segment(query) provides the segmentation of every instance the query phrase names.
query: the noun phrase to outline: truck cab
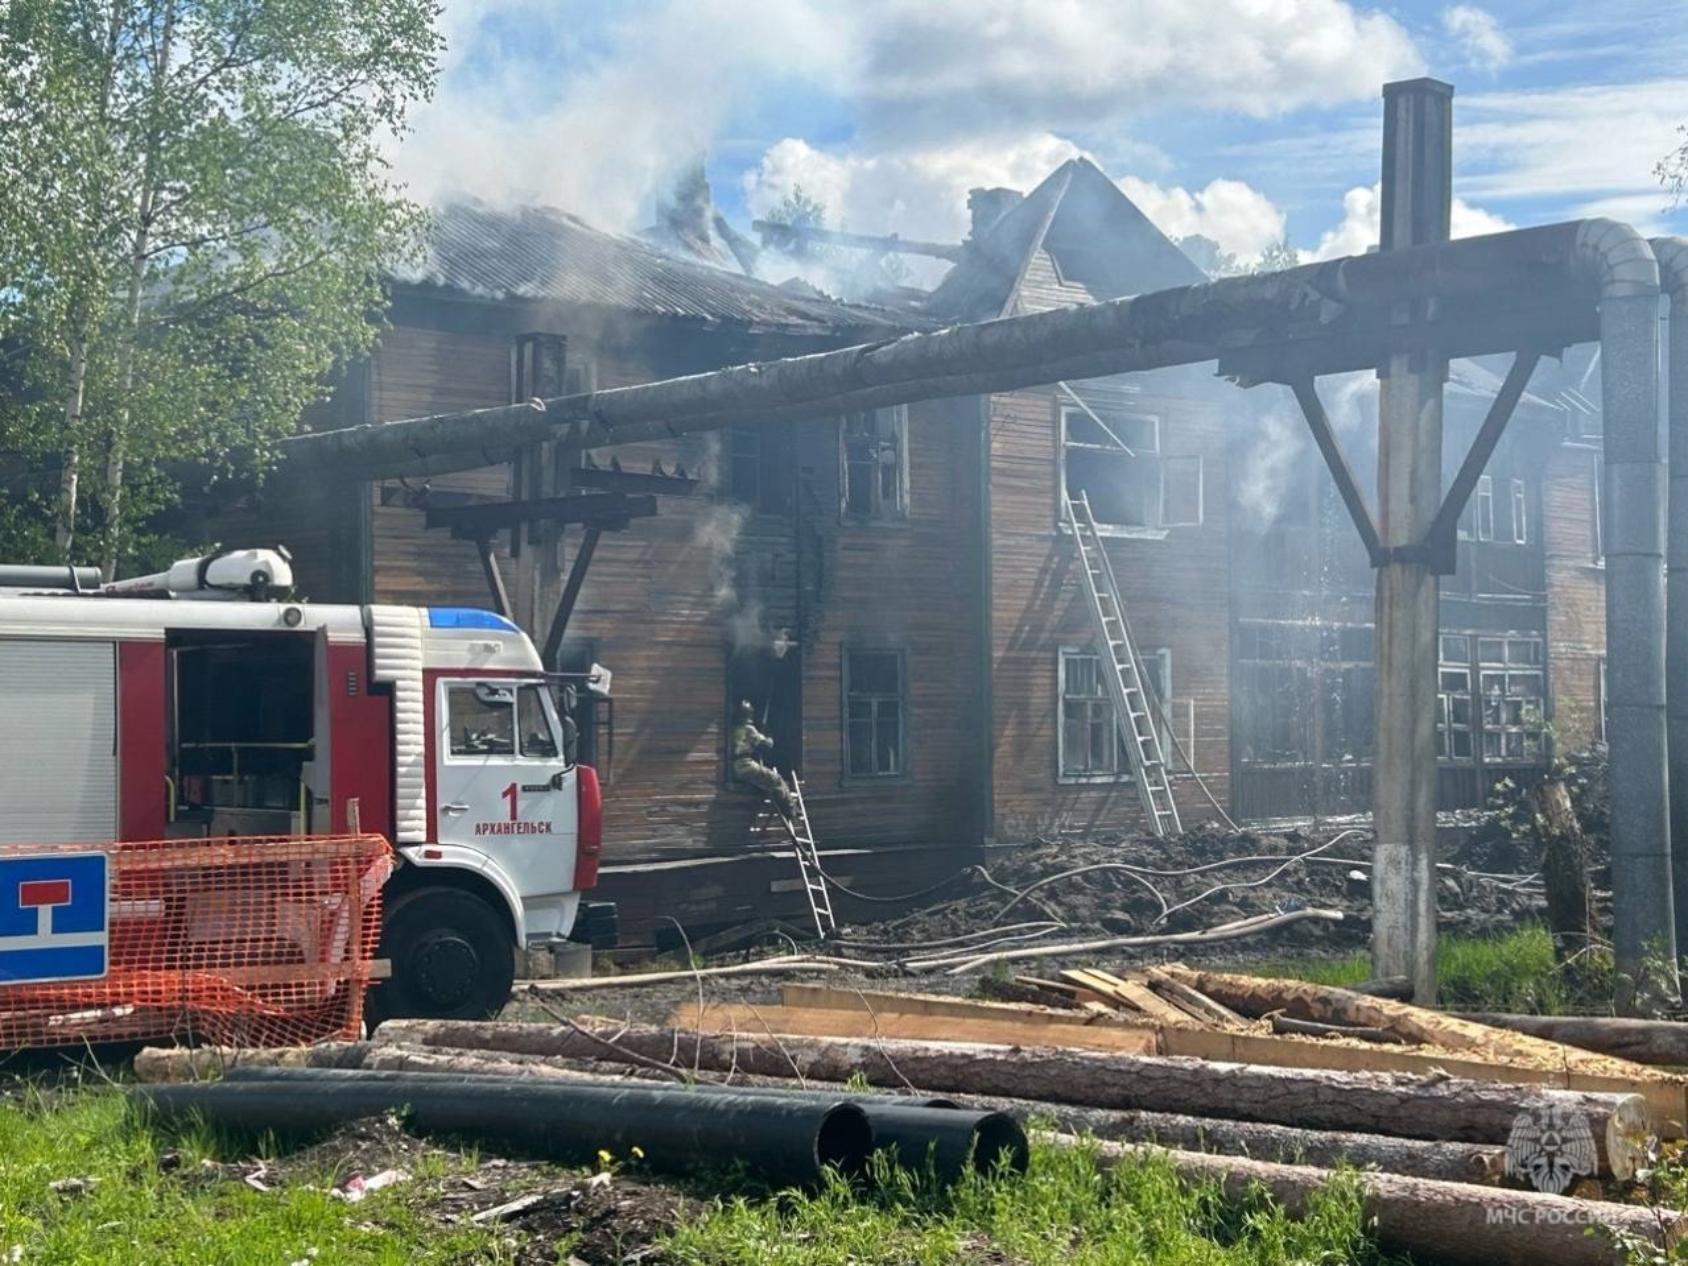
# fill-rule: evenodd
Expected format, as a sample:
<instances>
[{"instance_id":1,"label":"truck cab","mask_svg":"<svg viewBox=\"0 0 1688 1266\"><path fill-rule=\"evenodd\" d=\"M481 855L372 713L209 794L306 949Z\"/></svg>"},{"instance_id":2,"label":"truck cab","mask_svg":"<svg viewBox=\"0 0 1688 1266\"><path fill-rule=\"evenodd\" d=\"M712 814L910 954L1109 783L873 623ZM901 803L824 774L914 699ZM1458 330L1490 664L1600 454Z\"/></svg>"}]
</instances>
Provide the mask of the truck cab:
<instances>
[{"instance_id":1,"label":"truck cab","mask_svg":"<svg viewBox=\"0 0 1688 1266\"><path fill-rule=\"evenodd\" d=\"M168 572L102 587L70 569L0 568L0 802L12 809L0 822L0 842L41 843L379 832L393 844L399 863L385 887L381 949L393 972L370 996L376 1016L483 1017L506 1001L521 950L569 936L583 891L596 883L603 809L596 772L577 763L555 688L525 632L498 614L467 608L338 605L269 600L292 585L285 555L276 551L243 549L177 564ZM222 925L207 919L203 935L228 935Z\"/></svg>"}]
</instances>

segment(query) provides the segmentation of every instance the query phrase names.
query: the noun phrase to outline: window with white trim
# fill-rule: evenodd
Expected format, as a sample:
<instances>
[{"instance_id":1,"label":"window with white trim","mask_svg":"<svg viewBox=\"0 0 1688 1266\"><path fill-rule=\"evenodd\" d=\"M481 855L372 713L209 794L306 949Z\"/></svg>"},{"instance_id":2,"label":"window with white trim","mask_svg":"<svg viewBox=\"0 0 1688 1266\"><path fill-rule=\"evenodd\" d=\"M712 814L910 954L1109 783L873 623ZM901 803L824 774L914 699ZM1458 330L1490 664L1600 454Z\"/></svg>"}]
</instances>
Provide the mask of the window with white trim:
<instances>
[{"instance_id":1,"label":"window with white trim","mask_svg":"<svg viewBox=\"0 0 1688 1266\"><path fill-rule=\"evenodd\" d=\"M1463 634L1442 634L1439 638L1439 663L1436 744L1438 757L1445 760L1470 761L1474 756L1470 645L1470 636Z\"/></svg>"},{"instance_id":2,"label":"window with white trim","mask_svg":"<svg viewBox=\"0 0 1688 1266\"><path fill-rule=\"evenodd\" d=\"M1527 492L1525 483L1522 479L1512 478L1510 482L1511 497L1512 543L1521 545L1528 543L1527 506Z\"/></svg>"},{"instance_id":3,"label":"window with white trim","mask_svg":"<svg viewBox=\"0 0 1688 1266\"><path fill-rule=\"evenodd\" d=\"M1494 537L1494 512L1493 481L1490 475L1481 475L1478 480L1474 499L1475 531L1476 539L1483 541L1492 541Z\"/></svg>"},{"instance_id":4,"label":"window with white trim","mask_svg":"<svg viewBox=\"0 0 1688 1266\"><path fill-rule=\"evenodd\" d=\"M1061 706L1058 740L1058 768L1061 781L1105 781L1129 776L1129 754L1123 748L1123 738L1106 679L1113 665L1092 648L1061 648L1058 661L1058 684ZM1170 649L1161 648L1142 653L1143 683L1165 761L1175 764L1171 739L1172 662Z\"/></svg>"},{"instance_id":5,"label":"window with white trim","mask_svg":"<svg viewBox=\"0 0 1688 1266\"><path fill-rule=\"evenodd\" d=\"M1544 754L1544 647L1540 637L1486 637L1477 637L1479 694L1481 699L1482 753L1486 761L1535 761Z\"/></svg>"}]
</instances>

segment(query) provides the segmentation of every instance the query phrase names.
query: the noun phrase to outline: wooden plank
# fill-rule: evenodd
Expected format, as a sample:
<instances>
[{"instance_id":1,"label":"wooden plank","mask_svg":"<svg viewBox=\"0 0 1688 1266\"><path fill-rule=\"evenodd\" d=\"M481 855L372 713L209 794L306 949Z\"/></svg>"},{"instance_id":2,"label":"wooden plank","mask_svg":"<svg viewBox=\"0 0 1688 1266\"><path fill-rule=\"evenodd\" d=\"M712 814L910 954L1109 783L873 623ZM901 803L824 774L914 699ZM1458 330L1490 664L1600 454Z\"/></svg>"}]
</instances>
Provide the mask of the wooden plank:
<instances>
[{"instance_id":1,"label":"wooden plank","mask_svg":"<svg viewBox=\"0 0 1688 1266\"><path fill-rule=\"evenodd\" d=\"M1107 998L1129 1007L1158 1022L1187 1026L1193 1022L1192 1017L1139 982L1124 980L1099 970L1068 969L1060 972L1064 978L1086 986Z\"/></svg>"},{"instance_id":2,"label":"wooden plank","mask_svg":"<svg viewBox=\"0 0 1688 1266\"><path fill-rule=\"evenodd\" d=\"M781 986L782 1002L787 1008L822 1009L876 1013L935 1016L1086 1027L1100 1024L1128 1027L1131 1018L1105 1006L1100 1010L1066 1010L1029 1004L1001 1003L943 995L844 989L817 983L793 982Z\"/></svg>"},{"instance_id":3,"label":"wooden plank","mask_svg":"<svg viewBox=\"0 0 1688 1266\"><path fill-rule=\"evenodd\" d=\"M747 1004L709 1004L700 1011L696 1003L682 1003L669 1020L678 1029L711 1032L734 1032L750 1036L770 1034L820 1037L891 1038L1013 1046L1072 1048L1130 1054L1155 1054L1160 1049L1156 1033L1149 1029L1111 1025L1050 1025L1038 1021L1018 1022L949 1016L778 1006L759 1007Z\"/></svg>"}]
</instances>

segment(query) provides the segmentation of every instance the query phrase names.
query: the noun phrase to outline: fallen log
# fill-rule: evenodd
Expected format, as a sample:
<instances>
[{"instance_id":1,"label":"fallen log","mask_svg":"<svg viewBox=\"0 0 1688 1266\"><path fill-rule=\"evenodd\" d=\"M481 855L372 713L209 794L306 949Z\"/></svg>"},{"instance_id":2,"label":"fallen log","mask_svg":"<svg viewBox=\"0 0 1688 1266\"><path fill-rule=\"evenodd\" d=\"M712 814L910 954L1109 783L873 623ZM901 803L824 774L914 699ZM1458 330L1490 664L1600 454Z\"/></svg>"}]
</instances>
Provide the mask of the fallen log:
<instances>
[{"instance_id":1,"label":"fallen log","mask_svg":"<svg viewBox=\"0 0 1688 1266\"><path fill-rule=\"evenodd\" d=\"M1411 1253L1424 1260L1492 1266L1620 1266L1633 1259L1623 1246L1625 1241L1666 1249L1683 1238L1683 1215L1676 1212L1411 1177L1391 1173L1363 1172L1354 1176L1363 1191L1365 1215L1383 1246ZM1044 1138L1059 1145L1095 1148L1101 1164L1161 1156L1188 1180L1217 1183L1227 1199L1237 1200L1262 1187L1294 1217L1306 1214L1313 1198L1336 1178L1328 1169L1119 1143L1095 1143L1058 1135Z\"/></svg>"},{"instance_id":2,"label":"fallen log","mask_svg":"<svg viewBox=\"0 0 1688 1266\"><path fill-rule=\"evenodd\" d=\"M965 1104L1018 1115L1027 1122L1049 1122L1065 1133L1090 1135L1099 1139L1154 1145L1169 1148L1332 1168L1343 1165L1445 1181L1497 1186L1505 1183L1505 1147L1498 1145L1410 1139L1345 1131L1313 1130L1281 1125L1189 1116L1156 1111L1099 1109L999 1096L964 1097Z\"/></svg>"},{"instance_id":3,"label":"fallen log","mask_svg":"<svg viewBox=\"0 0 1688 1266\"><path fill-rule=\"evenodd\" d=\"M1482 1012L1457 1012L1459 1018L1646 1065L1688 1066L1688 1022L1600 1016L1544 1016Z\"/></svg>"},{"instance_id":4,"label":"fallen log","mask_svg":"<svg viewBox=\"0 0 1688 1266\"><path fill-rule=\"evenodd\" d=\"M1236 974L1202 971L1179 965L1166 967L1167 973L1245 1015L1258 1017L1281 1011L1293 1017L1330 1024L1385 1029L1413 1042L1536 1068L1564 1067L1597 1075L1618 1075L1639 1071L1611 1063L1608 1058L1566 1049L1561 1045L1522 1034L1503 1031L1456 1015L1304 981L1260 978Z\"/></svg>"},{"instance_id":5,"label":"fallen log","mask_svg":"<svg viewBox=\"0 0 1688 1266\"><path fill-rule=\"evenodd\" d=\"M392 1020L378 1028L376 1042L610 1059L620 1049L630 1059L662 1059L702 1069L842 1082L860 1074L872 1085L974 1095L1003 1095L1095 1107L1159 1111L1326 1129L1481 1143L1504 1143L1523 1111L1581 1113L1595 1138L1600 1171L1627 1181L1642 1157L1648 1122L1647 1100L1638 1095L1573 1091L1456 1079L1257 1066L1188 1059L891 1039L859 1040L704 1033L646 1026L597 1026L597 1040L565 1027L497 1022Z\"/></svg>"},{"instance_id":6,"label":"fallen log","mask_svg":"<svg viewBox=\"0 0 1688 1266\"><path fill-rule=\"evenodd\" d=\"M227 1047L145 1047L134 1055L132 1070L136 1080L145 1083L169 1083L216 1078L232 1067L242 1064L267 1067L357 1068L361 1066L372 1045L368 1042L325 1042L307 1047L292 1047L243 1049Z\"/></svg>"},{"instance_id":7,"label":"fallen log","mask_svg":"<svg viewBox=\"0 0 1688 1266\"><path fill-rule=\"evenodd\" d=\"M1414 987L1411 978L1406 976L1388 976L1363 980L1351 986L1353 991L1375 997L1392 999L1398 1001L1410 1001L1414 994Z\"/></svg>"}]
</instances>

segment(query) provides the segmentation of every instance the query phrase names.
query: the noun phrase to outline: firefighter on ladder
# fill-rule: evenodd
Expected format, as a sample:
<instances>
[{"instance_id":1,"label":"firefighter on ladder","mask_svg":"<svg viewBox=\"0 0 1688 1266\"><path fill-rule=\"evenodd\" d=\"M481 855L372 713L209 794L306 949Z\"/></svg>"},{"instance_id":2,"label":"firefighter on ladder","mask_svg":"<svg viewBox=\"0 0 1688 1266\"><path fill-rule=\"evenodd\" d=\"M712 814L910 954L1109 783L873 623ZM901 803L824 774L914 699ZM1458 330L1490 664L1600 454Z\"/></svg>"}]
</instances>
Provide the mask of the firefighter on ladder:
<instances>
[{"instance_id":1,"label":"firefighter on ladder","mask_svg":"<svg viewBox=\"0 0 1688 1266\"><path fill-rule=\"evenodd\" d=\"M731 736L734 778L763 792L788 822L795 820L795 803L790 788L779 771L763 759L763 753L771 753L774 742L754 725L754 708L748 700L741 700L737 707L736 720Z\"/></svg>"}]
</instances>

